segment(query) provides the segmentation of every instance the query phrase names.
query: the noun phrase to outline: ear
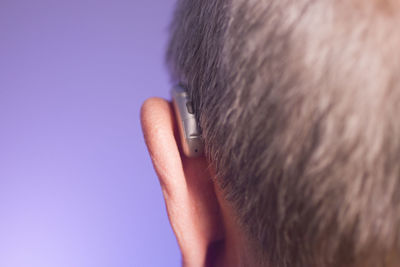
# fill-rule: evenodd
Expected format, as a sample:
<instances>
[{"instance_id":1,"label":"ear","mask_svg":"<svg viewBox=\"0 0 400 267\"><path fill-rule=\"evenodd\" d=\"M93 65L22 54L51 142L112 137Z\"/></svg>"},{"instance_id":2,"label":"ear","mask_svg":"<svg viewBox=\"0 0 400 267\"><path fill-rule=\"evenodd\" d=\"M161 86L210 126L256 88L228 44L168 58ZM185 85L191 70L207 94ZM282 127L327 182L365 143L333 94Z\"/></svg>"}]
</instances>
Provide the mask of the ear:
<instances>
[{"instance_id":1,"label":"ear","mask_svg":"<svg viewBox=\"0 0 400 267\"><path fill-rule=\"evenodd\" d=\"M154 167L159 178L167 209L169 219L181 250L184 266L206 266L210 252L210 247L217 247L213 245L223 239L221 216L212 178L207 162L204 157L196 158L187 158L180 150L180 140L178 134L174 112L171 104L163 99L153 98L144 102L141 111L141 117L142 127L145 139Z\"/></svg>"}]
</instances>

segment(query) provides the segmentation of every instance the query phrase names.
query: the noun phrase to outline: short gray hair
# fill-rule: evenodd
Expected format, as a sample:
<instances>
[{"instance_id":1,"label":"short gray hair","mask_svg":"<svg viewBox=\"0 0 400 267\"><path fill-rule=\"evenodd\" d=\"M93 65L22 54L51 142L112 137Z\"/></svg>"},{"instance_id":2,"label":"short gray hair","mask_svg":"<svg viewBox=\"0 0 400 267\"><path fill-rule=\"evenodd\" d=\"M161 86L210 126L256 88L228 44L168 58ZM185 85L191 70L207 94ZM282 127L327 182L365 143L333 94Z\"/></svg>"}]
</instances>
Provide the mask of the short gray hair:
<instances>
[{"instance_id":1,"label":"short gray hair","mask_svg":"<svg viewBox=\"0 0 400 267\"><path fill-rule=\"evenodd\" d=\"M260 264L267 262L273 266L309 267L333 266L384 266L387 262L399 264L398 258L400 245L400 162L400 52L399 9L395 1L277 0L179 0L171 28L171 37L166 59L174 81L181 81L186 85L202 128L207 158L216 172L218 182L235 208L240 222L248 236L256 257Z\"/></svg>"}]
</instances>

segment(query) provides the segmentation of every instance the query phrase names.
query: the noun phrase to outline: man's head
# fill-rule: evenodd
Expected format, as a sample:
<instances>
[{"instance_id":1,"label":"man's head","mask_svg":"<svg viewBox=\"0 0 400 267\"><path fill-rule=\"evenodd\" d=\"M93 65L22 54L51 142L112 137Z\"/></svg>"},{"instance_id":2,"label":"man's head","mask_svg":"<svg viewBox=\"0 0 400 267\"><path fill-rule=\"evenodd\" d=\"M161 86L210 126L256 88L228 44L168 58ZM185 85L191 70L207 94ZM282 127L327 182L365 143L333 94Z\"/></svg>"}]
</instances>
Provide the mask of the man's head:
<instances>
[{"instance_id":1,"label":"man's head","mask_svg":"<svg viewBox=\"0 0 400 267\"><path fill-rule=\"evenodd\" d=\"M146 139L162 185L171 222L187 265L203 264L211 254L220 266L228 260L243 266L356 267L399 266L400 225L400 121L396 115L400 113L400 32L396 29L400 19L400 2L392 0L350 1L320 0L179 0L173 21L167 59L174 81L185 84L201 127L205 148L205 158L191 160L180 153L174 115L167 103L160 100L150 100L143 106L142 117Z\"/></svg>"}]
</instances>

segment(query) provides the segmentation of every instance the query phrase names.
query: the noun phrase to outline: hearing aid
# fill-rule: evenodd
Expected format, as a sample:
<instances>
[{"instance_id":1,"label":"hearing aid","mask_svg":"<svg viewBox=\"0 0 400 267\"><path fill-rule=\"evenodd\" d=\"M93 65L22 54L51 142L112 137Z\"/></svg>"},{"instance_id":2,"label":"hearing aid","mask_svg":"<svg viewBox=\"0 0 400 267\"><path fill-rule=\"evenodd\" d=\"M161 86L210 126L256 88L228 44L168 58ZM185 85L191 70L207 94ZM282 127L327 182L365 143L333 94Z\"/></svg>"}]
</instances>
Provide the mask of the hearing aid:
<instances>
[{"instance_id":1,"label":"hearing aid","mask_svg":"<svg viewBox=\"0 0 400 267\"><path fill-rule=\"evenodd\" d=\"M171 91L172 99L173 104L175 113L177 118L177 122L179 130L181 142L181 146L184 153L187 157L198 157L203 155L203 142L200 128L197 121L194 111L193 106L188 94L182 86L178 85L173 87Z\"/></svg>"}]
</instances>

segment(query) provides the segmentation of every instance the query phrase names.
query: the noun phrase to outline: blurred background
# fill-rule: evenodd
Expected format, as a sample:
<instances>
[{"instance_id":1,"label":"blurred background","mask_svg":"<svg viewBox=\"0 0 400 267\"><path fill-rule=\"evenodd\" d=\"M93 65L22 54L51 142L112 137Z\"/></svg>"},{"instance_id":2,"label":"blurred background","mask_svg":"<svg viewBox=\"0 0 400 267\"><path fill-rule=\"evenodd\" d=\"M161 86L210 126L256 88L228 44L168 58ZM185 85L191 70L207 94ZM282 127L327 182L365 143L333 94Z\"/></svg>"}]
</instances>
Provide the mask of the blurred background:
<instances>
[{"instance_id":1,"label":"blurred background","mask_svg":"<svg viewBox=\"0 0 400 267\"><path fill-rule=\"evenodd\" d=\"M174 0L143 1L125 0L71 0L67 1L45 0L0 0L0 267L77 267L180 266L180 256L176 242L169 225L160 189L143 141L139 120L140 104L150 96L169 97L169 81L164 62L164 53Z\"/></svg>"}]
</instances>

